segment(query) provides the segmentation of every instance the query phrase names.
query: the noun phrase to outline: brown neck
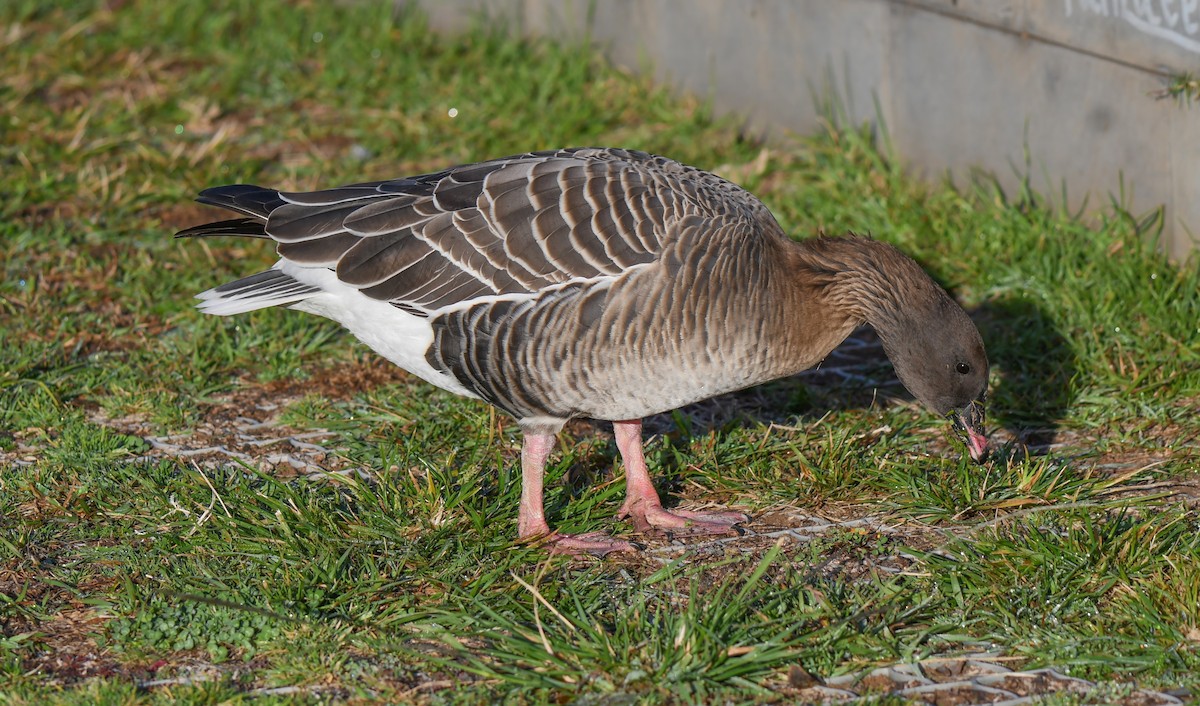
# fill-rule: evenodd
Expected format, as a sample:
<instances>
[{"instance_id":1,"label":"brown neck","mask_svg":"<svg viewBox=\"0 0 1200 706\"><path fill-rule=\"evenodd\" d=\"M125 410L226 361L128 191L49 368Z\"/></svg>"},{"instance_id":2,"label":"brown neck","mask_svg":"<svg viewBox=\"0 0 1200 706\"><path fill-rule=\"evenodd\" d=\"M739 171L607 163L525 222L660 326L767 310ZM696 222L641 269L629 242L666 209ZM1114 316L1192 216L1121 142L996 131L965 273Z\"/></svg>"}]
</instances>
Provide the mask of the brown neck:
<instances>
[{"instance_id":1,"label":"brown neck","mask_svg":"<svg viewBox=\"0 0 1200 706\"><path fill-rule=\"evenodd\" d=\"M831 237L821 236L797 242L790 252L790 264L797 281L803 282L801 297L823 301L823 306L858 324L867 323L877 331L886 346L893 339L903 334L906 324L904 311L944 295L917 263L891 245L859 236Z\"/></svg>"},{"instance_id":2,"label":"brown neck","mask_svg":"<svg viewBox=\"0 0 1200 706\"><path fill-rule=\"evenodd\" d=\"M855 268L852 262L843 262L822 243L813 248L814 240L792 241L785 236L776 241L781 248L768 257L778 266L771 268L768 288L774 292L766 300L778 303L777 316L768 334L770 341L769 351L764 347L765 364L771 368L770 375L776 377L794 374L818 364L859 325L871 319L851 290Z\"/></svg>"}]
</instances>

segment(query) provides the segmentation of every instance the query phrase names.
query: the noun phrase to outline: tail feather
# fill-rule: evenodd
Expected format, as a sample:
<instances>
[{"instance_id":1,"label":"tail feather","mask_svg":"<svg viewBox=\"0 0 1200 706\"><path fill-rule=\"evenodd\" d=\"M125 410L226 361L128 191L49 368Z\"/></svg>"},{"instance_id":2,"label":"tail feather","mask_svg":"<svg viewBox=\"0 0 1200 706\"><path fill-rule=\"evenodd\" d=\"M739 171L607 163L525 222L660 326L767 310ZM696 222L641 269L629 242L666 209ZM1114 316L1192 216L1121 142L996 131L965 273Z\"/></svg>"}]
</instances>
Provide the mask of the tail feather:
<instances>
[{"instance_id":1,"label":"tail feather","mask_svg":"<svg viewBox=\"0 0 1200 706\"><path fill-rule=\"evenodd\" d=\"M216 315L232 315L269 307L294 303L310 297L321 292L319 288L304 284L279 270L272 269L215 287L199 294L197 298L203 301L197 306L203 312Z\"/></svg>"},{"instance_id":2,"label":"tail feather","mask_svg":"<svg viewBox=\"0 0 1200 706\"><path fill-rule=\"evenodd\" d=\"M292 304L322 292L319 288L305 284L278 269L270 269L208 290L196 296L202 301L197 306L203 312L216 315L232 315L275 306ZM265 228L270 214L285 203L278 191L251 185L237 184L206 189L199 194L197 202L229 209L245 216L195 226L179 231L175 237L240 236L268 238Z\"/></svg>"}]
</instances>

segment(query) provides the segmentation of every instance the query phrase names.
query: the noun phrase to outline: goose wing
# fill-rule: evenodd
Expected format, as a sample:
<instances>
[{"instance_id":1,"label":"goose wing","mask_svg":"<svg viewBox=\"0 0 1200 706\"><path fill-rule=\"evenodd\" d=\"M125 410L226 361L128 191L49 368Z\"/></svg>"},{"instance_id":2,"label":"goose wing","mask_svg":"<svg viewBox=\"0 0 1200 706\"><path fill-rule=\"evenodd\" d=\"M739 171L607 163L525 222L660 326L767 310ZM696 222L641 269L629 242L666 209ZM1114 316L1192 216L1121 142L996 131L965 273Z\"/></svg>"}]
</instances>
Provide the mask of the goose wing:
<instances>
[{"instance_id":1,"label":"goose wing","mask_svg":"<svg viewBox=\"0 0 1200 706\"><path fill-rule=\"evenodd\" d=\"M684 218L741 216L770 218L764 206L746 191L714 175L647 153L609 149L576 149L518 155L409 178L362 184L306 193L278 193L277 201L258 197L255 203L268 203L264 233L277 241L280 258L299 266L332 268L340 280L368 296L423 315L485 297L531 294L569 282L611 278L656 260ZM211 190L201 196L213 202L221 198Z\"/></svg>"}]
</instances>

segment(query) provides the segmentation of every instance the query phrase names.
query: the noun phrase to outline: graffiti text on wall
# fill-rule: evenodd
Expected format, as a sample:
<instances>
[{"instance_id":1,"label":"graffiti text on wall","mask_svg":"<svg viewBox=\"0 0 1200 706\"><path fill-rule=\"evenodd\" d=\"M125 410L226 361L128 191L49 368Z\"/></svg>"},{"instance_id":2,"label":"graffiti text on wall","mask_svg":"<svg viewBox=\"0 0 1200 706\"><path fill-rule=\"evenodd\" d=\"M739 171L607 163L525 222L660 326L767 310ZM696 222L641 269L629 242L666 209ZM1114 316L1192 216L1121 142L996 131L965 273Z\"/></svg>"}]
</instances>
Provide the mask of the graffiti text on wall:
<instances>
[{"instance_id":1,"label":"graffiti text on wall","mask_svg":"<svg viewBox=\"0 0 1200 706\"><path fill-rule=\"evenodd\" d=\"M1124 22L1140 32L1163 39L1189 51L1200 53L1200 0L1065 0L1066 16L1070 17L1077 12L1081 14L1114 18Z\"/></svg>"}]
</instances>

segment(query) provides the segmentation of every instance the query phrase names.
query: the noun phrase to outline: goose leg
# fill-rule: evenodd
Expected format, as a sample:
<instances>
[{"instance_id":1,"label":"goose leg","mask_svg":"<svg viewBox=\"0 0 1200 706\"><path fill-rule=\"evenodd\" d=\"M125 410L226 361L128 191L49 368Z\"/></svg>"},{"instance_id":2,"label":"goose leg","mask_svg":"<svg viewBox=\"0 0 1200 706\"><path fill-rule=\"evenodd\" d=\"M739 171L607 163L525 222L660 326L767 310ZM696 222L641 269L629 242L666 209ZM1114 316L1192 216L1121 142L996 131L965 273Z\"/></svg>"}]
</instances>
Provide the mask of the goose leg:
<instances>
[{"instance_id":1,"label":"goose leg","mask_svg":"<svg viewBox=\"0 0 1200 706\"><path fill-rule=\"evenodd\" d=\"M543 494L545 464L555 444L555 436L551 434L537 434L525 433L522 450L522 491L518 515L518 537L523 540L543 538L551 554L589 554L602 557L613 551L635 551L634 545L629 542L615 539L599 532L580 535L569 535L552 532L545 518Z\"/></svg>"},{"instance_id":2,"label":"goose leg","mask_svg":"<svg viewBox=\"0 0 1200 706\"><path fill-rule=\"evenodd\" d=\"M733 526L749 519L745 514L732 512L704 513L684 510L669 511L663 508L644 459L642 433L642 424L640 420L614 421L614 431L618 448L626 468L627 491L626 500L619 513L619 518L630 517L637 531L646 532L655 529L681 534L738 534L738 530Z\"/></svg>"}]
</instances>

